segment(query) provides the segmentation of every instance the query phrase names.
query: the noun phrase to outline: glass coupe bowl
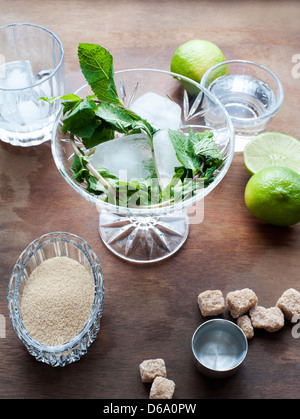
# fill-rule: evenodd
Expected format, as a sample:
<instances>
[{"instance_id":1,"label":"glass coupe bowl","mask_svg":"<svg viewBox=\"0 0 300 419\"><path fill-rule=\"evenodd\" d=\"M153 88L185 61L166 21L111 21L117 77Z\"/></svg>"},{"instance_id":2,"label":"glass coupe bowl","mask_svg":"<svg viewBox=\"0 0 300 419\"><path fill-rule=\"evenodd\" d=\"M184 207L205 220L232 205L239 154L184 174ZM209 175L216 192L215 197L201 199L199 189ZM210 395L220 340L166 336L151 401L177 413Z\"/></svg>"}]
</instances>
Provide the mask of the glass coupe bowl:
<instances>
[{"instance_id":1,"label":"glass coupe bowl","mask_svg":"<svg viewBox=\"0 0 300 419\"><path fill-rule=\"evenodd\" d=\"M203 198L207 195L216 187L226 174L231 164L234 152L234 130L230 119L225 109L217 99L199 84L189 79L174 73L162 70L148 69L131 69L115 72L115 82L119 97L128 109L135 101L146 93L151 92L172 100L181 107L181 120L179 128L182 132L188 133L188 127L192 127L194 132L201 132L210 128L214 133L214 138L219 147L224 159L222 166L216 171L214 181L207 187L199 190L196 194L181 202L152 205L145 207L124 207L105 202L98 196L87 191L85 183L79 183L74 179L71 167L74 153L74 148L68 133L64 135L61 129L63 116L61 111L54 125L52 140L52 152L55 163L59 171L68 183L84 198L95 205L99 213L99 233L105 245L115 254L127 261L138 263L146 263L160 261L174 254L183 244L188 236L189 224L200 223L203 219ZM87 84L74 93L83 98L93 93ZM194 216L188 215L187 209L193 206L194 210ZM84 152L86 151L80 142L76 141L76 146ZM170 150L166 149L165 154L167 159ZM124 134L116 133L116 138Z\"/></svg>"}]
</instances>

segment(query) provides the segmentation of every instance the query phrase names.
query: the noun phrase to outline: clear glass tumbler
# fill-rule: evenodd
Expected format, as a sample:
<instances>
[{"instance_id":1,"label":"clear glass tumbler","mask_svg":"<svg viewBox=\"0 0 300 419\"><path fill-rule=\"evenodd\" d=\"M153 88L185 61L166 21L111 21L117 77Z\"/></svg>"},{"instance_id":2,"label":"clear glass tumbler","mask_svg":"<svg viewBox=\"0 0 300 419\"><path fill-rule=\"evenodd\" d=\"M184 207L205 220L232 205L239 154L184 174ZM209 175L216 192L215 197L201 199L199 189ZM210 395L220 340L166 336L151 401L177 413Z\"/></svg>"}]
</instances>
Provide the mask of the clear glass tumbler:
<instances>
[{"instance_id":1,"label":"clear glass tumbler","mask_svg":"<svg viewBox=\"0 0 300 419\"><path fill-rule=\"evenodd\" d=\"M59 103L51 105L39 98L44 97L61 96L64 92L64 53L62 44L55 34L39 25L26 24L12 24L0 27L0 140L18 146L30 146L37 145L50 140L53 124L59 109Z\"/></svg>"},{"instance_id":2,"label":"clear glass tumbler","mask_svg":"<svg viewBox=\"0 0 300 419\"><path fill-rule=\"evenodd\" d=\"M231 60L216 65L209 69L203 76L201 83L202 87L207 89L221 101L230 117L235 131L235 151L243 151L245 145L252 137L266 130L271 119L279 109L283 101L284 94L282 85L279 79L272 71L261 65L253 62L242 60Z\"/></svg>"}]
</instances>

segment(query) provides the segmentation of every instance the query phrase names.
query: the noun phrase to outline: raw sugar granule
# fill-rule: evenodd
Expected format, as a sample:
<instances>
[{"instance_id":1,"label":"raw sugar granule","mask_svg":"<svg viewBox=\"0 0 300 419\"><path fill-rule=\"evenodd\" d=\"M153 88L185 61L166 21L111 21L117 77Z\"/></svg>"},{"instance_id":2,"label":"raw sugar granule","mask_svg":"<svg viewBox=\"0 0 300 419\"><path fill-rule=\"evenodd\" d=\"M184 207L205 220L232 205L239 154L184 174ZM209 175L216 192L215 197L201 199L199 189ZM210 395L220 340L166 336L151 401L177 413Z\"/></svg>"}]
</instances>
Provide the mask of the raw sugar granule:
<instances>
[{"instance_id":1,"label":"raw sugar granule","mask_svg":"<svg viewBox=\"0 0 300 419\"><path fill-rule=\"evenodd\" d=\"M76 336L83 328L90 315L94 299L94 283L93 278L84 267L78 262L67 257L54 257L41 263L30 275L24 288L20 306L20 312L23 324L29 334L37 341L42 344L53 346L62 344L67 342Z\"/></svg>"}]
</instances>

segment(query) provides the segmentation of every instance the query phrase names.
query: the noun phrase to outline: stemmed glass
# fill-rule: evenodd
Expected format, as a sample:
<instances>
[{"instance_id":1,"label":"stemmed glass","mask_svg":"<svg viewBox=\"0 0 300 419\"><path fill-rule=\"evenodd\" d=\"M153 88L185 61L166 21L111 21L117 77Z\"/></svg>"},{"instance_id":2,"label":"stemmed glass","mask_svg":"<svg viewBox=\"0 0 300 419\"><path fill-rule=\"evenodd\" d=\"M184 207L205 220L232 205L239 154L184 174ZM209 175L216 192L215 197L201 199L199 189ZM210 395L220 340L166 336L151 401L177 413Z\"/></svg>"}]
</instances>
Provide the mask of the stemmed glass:
<instances>
[{"instance_id":1,"label":"stemmed glass","mask_svg":"<svg viewBox=\"0 0 300 419\"><path fill-rule=\"evenodd\" d=\"M130 69L115 72L115 81L120 99L127 108L140 97L148 92L152 92L168 98L178 104L181 108L181 119L180 130L186 133L189 126L196 132L201 132L208 129L213 131L215 140L219 147L223 157L223 165L216 171L214 181L204 188L197 190L195 194L179 202L168 201L145 206L119 206L109 202L105 202L98 196L87 191L85 183L79 183L74 179L71 167L74 153L87 153L79 139L73 141L69 134L64 135L61 130L62 112L59 114L54 126L52 138L52 153L56 166L67 182L82 196L88 201L94 204L99 212L99 233L105 245L116 255L127 261L138 263L148 263L161 261L169 257L179 250L188 236L189 224L200 223L203 219L203 200L221 181L229 169L234 153L234 130L227 112L218 100L199 84L189 79L174 73L162 70L148 69ZM93 93L88 85L84 85L75 93L83 98ZM168 159L169 150L165 149L165 158Z\"/></svg>"}]
</instances>

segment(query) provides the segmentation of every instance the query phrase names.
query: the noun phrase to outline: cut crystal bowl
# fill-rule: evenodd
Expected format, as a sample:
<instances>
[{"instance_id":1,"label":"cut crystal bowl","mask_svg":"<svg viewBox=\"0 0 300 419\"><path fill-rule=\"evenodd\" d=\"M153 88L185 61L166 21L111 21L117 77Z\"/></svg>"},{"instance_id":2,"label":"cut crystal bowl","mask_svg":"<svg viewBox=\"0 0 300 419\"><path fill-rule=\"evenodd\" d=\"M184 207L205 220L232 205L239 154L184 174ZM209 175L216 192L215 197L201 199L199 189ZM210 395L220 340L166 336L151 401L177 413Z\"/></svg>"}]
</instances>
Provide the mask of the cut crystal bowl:
<instances>
[{"instance_id":1,"label":"cut crystal bowl","mask_svg":"<svg viewBox=\"0 0 300 419\"><path fill-rule=\"evenodd\" d=\"M204 198L218 185L227 172L231 164L234 152L234 133L231 121L225 109L215 97L197 83L180 75L163 70L145 69L131 69L115 72L115 82L119 96L126 108L135 109L133 104L138 103L138 99L150 92L168 99L177 105L180 110L180 116L178 129L187 134L190 126L195 133L210 129L214 134L214 138L221 152L223 159L223 163L215 173L214 181L178 202L169 201L145 206L122 206L103 201L100 196L89 192L85 183L79 183L73 178L72 165L74 153L87 153L79 138L71 138L69 134L64 135L61 130L63 117L62 110L54 125L52 140L52 152L55 163L59 171L68 183L82 196L88 201L94 204L99 212L99 233L105 245L115 254L125 260L137 263L147 263L160 261L172 255L184 244L189 232L189 225L202 222ZM88 85L84 85L75 93L83 98L93 93ZM155 120L160 119L162 111L158 110L152 122L155 127ZM164 151L166 162L172 150L167 147ZM174 120L172 114L164 122L168 129L168 121ZM116 140L124 134L116 133ZM127 158L124 153L123 161Z\"/></svg>"}]
</instances>

